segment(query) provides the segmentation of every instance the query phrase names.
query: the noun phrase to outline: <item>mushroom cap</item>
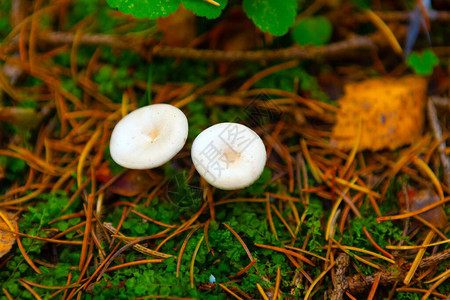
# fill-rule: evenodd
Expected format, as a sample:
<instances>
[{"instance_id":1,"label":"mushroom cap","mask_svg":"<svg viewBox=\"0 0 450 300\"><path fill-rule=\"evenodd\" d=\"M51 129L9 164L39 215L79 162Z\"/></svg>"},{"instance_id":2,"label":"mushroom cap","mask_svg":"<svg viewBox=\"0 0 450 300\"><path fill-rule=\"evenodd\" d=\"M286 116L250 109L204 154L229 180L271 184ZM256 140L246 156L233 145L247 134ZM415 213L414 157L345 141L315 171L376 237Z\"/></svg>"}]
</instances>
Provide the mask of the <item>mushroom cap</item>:
<instances>
[{"instance_id":1,"label":"mushroom cap","mask_svg":"<svg viewBox=\"0 0 450 300\"><path fill-rule=\"evenodd\" d=\"M195 168L199 173L207 182L216 187L225 190L240 189L248 186L255 182L260 176L263 171L266 161L266 150L263 142L259 136L251 129L243 125L235 123L219 123L208 128L199 134L192 144L191 155Z\"/></svg>"},{"instance_id":2,"label":"mushroom cap","mask_svg":"<svg viewBox=\"0 0 450 300\"><path fill-rule=\"evenodd\" d=\"M116 163L124 167L132 169L145 169L154 168L163 165L177 154L182 148L186 142L188 131L188 122L186 117L180 109L168 104L154 104L134 110L117 123L111 135L110 148L110 152L113 159Z\"/></svg>"}]
</instances>

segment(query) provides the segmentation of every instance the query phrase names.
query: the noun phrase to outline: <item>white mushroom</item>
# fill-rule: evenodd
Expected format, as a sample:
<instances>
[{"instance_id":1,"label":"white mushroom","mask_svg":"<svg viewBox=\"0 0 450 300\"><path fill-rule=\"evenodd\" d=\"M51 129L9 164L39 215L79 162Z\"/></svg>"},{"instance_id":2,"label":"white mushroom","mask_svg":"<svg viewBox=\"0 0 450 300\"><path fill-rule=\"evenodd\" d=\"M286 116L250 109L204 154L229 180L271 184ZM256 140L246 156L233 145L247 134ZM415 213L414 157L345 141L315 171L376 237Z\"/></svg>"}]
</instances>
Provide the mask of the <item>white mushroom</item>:
<instances>
[{"instance_id":1,"label":"white mushroom","mask_svg":"<svg viewBox=\"0 0 450 300\"><path fill-rule=\"evenodd\" d=\"M169 104L155 104L140 108L130 113L117 123L112 133L110 144L110 152L112 157L115 162L124 167L132 169L145 169L157 167L163 165L178 153L182 148L186 142L188 131L188 125L187 118L181 110Z\"/></svg>"},{"instance_id":2,"label":"white mushroom","mask_svg":"<svg viewBox=\"0 0 450 300\"><path fill-rule=\"evenodd\" d=\"M259 178L264 168L266 161L266 150L262 140L254 131L243 125L235 123L221 123L210 127L199 134L192 144L191 155L195 167L199 173L207 182L216 187L225 190L240 189L249 186Z\"/></svg>"}]
</instances>

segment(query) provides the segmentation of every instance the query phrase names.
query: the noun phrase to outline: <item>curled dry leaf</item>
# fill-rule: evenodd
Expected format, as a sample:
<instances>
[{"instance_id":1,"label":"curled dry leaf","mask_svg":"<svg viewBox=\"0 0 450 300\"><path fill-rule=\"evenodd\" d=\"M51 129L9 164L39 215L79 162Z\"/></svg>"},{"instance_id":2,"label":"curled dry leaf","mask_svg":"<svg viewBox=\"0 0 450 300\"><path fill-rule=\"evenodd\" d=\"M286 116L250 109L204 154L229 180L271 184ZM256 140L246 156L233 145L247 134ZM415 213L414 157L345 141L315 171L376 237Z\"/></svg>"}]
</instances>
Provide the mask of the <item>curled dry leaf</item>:
<instances>
[{"instance_id":1,"label":"curled dry leaf","mask_svg":"<svg viewBox=\"0 0 450 300\"><path fill-rule=\"evenodd\" d=\"M0 218L0 258L2 257L10 251L16 240L16 236L14 234L1 230L4 229L8 229L9 231L9 227L7 224L3 219L4 218ZM0 213L7 218L13 227L14 228L18 227L17 226L17 221L13 218L14 216L13 214L2 210L0 210Z\"/></svg>"},{"instance_id":2,"label":"curled dry leaf","mask_svg":"<svg viewBox=\"0 0 450 300\"><path fill-rule=\"evenodd\" d=\"M350 83L345 86L345 95L338 102L341 110L337 115L337 121L333 129L333 137L331 143L341 149L351 149L357 139L359 124L361 119L361 138L358 150L368 149L373 151L388 148L392 150L415 141L421 136L424 122L424 109L427 84L426 79L416 76L406 76L398 79L390 78L375 78L356 83Z\"/></svg>"}]
</instances>

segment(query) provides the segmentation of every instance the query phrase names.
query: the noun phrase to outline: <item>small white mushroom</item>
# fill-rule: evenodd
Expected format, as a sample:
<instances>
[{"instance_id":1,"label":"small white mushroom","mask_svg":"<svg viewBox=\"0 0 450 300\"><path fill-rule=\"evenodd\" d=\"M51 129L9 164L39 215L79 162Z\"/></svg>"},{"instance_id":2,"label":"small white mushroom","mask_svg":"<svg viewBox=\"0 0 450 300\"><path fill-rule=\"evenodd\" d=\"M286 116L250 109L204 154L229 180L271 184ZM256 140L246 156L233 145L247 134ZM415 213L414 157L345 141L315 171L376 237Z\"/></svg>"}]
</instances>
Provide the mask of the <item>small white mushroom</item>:
<instances>
[{"instance_id":1,"label":"small white mushroom","mask_svg":"<svg viewBox=\"0 0 450 300\"><path fill-rule=\"evenodd\" d=\"M199 134L192 144L191 156L196 169L199 173L207 182L216 187L225 190L240 189L248 186L255 182L260 176L263 171L266 161L266 150L262 140L254 131L243 125L235 123L221 123L210 127Z\"/></svg>"},{"instance_id":2,"label":"small white mushroom","mask_svg":"<svg viewBox=\"0 0 450 300\"><path fill-rule=\"evenodd\" d=\"M115 162L124 167L132 169L143 169L154 168L163 165L176 155L182 148L186 142L188 131L188 122L186 117L180 109L168 104L154 104L137 109L130 113L117 123L112 133L110 144L110 152L112 157Z\"/></svg>"}]
</instances>

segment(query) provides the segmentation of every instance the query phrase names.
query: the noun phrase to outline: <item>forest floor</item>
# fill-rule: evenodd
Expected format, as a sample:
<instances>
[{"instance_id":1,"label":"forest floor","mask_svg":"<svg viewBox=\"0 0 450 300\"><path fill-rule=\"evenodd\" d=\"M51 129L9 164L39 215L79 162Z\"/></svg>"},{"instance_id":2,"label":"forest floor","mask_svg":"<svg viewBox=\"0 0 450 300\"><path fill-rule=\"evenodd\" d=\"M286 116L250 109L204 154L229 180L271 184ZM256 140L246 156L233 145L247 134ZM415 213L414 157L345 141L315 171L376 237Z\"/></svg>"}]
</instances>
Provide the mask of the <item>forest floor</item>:
<instances>
[{"instance_id":1,"label":"forest floor","mask_svg":"<svg viewBox=\"0 0 450 300\"><path fill-rule=\"evenodd\" d=\"M298 32L277 37L262 32L249 21L238 4L229 5L218 20L205 20L181 9L172 16L158 21L134 18L109 7L105 0L63 0L45 1L7 0L0 4L0 299L388 299L447 299L450 293L449 262L450 165L449 160L450 7L444 0L433 3L438 15L430 21L431 47L424 32L420 33L411 55L405 61L399 48L408 35L408 10L394 1L377 2L370 13L342 0L333 6L326 1L304 1L299 20L317 15L309 42L319 37L318 45L298 46ZM112 129L122 117L141 106L165 102L182 109L189 121L187 145L168 163L152 170L130 170L117 165L110 157L109 145ZM214 188L198 175L190 157L191 144L203 129L220 122L237 122L250 127L261 137L267 149L267 163L259 180L243 190L227 191ZM330 36L321 40L322 29L330 25Z\"/></svg>"}]
</instances>

